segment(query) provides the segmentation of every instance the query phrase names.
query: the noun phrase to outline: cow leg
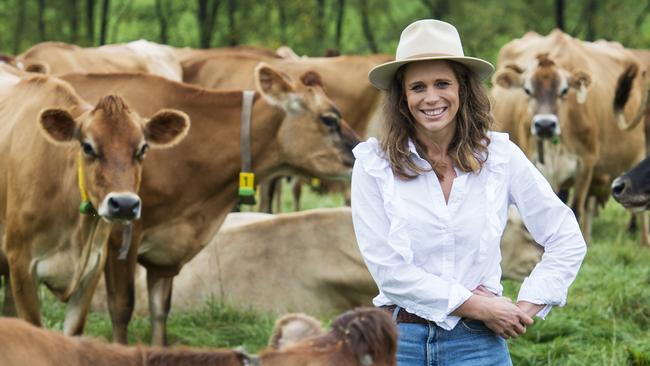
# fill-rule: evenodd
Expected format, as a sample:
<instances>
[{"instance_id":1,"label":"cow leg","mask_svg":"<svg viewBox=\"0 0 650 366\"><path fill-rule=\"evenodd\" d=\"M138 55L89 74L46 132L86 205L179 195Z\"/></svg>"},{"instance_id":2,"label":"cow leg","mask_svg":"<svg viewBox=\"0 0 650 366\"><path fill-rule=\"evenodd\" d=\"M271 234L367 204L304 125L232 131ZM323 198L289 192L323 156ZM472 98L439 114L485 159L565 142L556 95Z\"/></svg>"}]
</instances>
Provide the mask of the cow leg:
<instances>
[{"instance_id":1,"label":"cow leg","mask_svg":"<svg viewBox=\"0 0 650 366\"><path fill-rule=\"evenodd\" d=\"M650 246L650 241L648 220L648 216L646 212L642 212L636 215L638 219L639 225L640 226L639 235L640 245L645 246Z\"/></svg>"},{"instance_id":2,"label":"cow leg","mask_svg":"<svg viewBox=\"0 0 650 366\"><path fill-rule=\"evenodd\" d=\"M4 277L4 295L3 314L4 316L15 317L17 316L14 299L13 298L12 289L10 281L10 274L6 273L3 277Z\"/></svg>"},{"instance_id":3,"label":"cow leg","mask_svg":"<svg viewBox=\"0 0 650 366\"><path fill-rule=\"evenodd\" d=\"M6 245L7 251L7 257L9 265L11 289L18 317L38 326L42 325L40 312L39 301L37 293L37 281L30 273L29 267L31 260L30 256L22 250L24 248L16 248L12 250ZM16 242L7 235L7 243ZM26 244L24 249L29 249Z\"/></svg>"},{"instance_id":4,"label":"cow leg","mask_svg":"<svg viewBox=\"0 0 650 366\"><path fill-rule=\"evenodd\" d=\"M585 228L586 232L591 233L593 220L596 215L597 207L596 209L597 204L595 196L588 196L587 201L587 206L585 214Z\"/></svg>"},{"instance_id":5,"label":"cow leg","mask_svg":"<svg viewBox=\"0 0 650 366\"><path fill-rule=\"evenodd\" d=\"M95 263L90 271L84 275L77 288L69 299L67 304L63 330L64 335L69 336L82 335L91 301L105 264L106 257L106 253L96 253ZM103 251L108 250L104 247Z\"/></svg>"},{"instance_id":6,"label":"cow leg","mask_svg":"<svg viewBox=\"0 0 650 366\"><path fill-rule=\"evenodd\" d=\"M280 177L282 178L278 178L277 183L274 185L273 190L273 194L272 201L274 205L273 212L271 213L281 213L283 210L283 205L282 194L284 177ZM288 176L287 179L289 179Z\"/></svg>"},{"instance_id":7,"label":"cow leg","mask_svg":"<svg viewBox=\"0 0 650 366\"><path fill-rule=\"evenodd\" d=\"M171 304L171 297L173 281L173 277L163 277L148 270L147 273L147 283L149 295L149 309L152 327L152 345L163 346L167 345L166 332L166 323Z\"/></svg>"},{"instance_id":8,"label":"cow leg","mask_svg":"<svg viewBox=\"0 0 650 366\"><path fill-rule=\"evenodd\" d=\"M117 258L122 239L121 230L117 229L112 230L109 240L107 260L104 271L107 296L108 308L111 317L112 327L112 341L116 343L128 344L128 325L131 319L133 313L135 301L135 288L134 283L137 254L137 249L139 246L139 230L140 226L137 223L133 225L133 240L125 261Z\"/></svg>"},{"instance_id":9,"label":"cow leg","mask_svg":"<svg viewBox=\"0 0 650 366\"><path fill-rule=\"evenodd\" d=\"M302 188L305 183L305 179L299 178L294 183L292 187L293 207L293 211L296 212L300 211L300 203L302 191Z\"/></svg>"},{"instance_id":10,"label":"cow leg","mask_svg":"<svg viewBox=\"0 0 650 366\"><path fill-rule=\"evenodd\" d=\"M280 181L283 177L277 177L267 180L265 183L260 185L260 200L258 212L273 213L273 202L279 200L275 193L276 189L276 186L281 186Z\"/></svg>"},{"instance_id":11,"label":"cow leg","mask_svg":"<svg viewBox=\"0 0 650 366\"><path fill-rule=\"evenodd\" d=\"M591 234L589 226L589 220L587 210L587 198L589 189L593 175L593 168L594 164L590 158L584 158L576 176L575 189L575 201L576 215L579 221L581 230L585 241L589 244L591 241Z\"/></svg>"},{"instance_id":12,"label":"cow leg","mask_svg":"<svg viewBox=\"0 0 650 366\"><path fill-rule=\"evenodd\" d=\"M351 185L346 183L343 191L344 193L344 195L345 205L349 207L351 206Z\"/></svg>"}]
</instances>

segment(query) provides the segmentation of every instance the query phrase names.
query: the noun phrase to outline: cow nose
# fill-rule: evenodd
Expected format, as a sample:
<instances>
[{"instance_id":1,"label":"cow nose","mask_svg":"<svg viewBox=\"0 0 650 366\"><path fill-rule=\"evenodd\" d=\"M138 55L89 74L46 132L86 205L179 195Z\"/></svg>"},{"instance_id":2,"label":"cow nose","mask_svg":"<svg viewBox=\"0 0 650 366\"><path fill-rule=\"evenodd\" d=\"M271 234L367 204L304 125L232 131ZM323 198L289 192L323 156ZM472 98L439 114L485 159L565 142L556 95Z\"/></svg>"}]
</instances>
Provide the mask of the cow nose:
<instances>
[{"instance_id":1,"label":"cow nose","mask_svg":"<svg viewBox=\"0 0 650 366\"><path fill-rule=\"evenodd\" d=\"M611 189L612 194L615 199L618 199L624 195L626 190L627 189L629 185L626 178L621 177L617 177L612 184Z\"/></svg>"},{"instance_id":2,"label":"cow nose","mask_svg":"<svg viewBox=\"0 0 650 366\"><path fill-rule=\"evenodd\" d=\"M139 196L131 193L111 193L106 198L104 207L100 207L99 214L109 219L124 220L133 220L140 217L141 203Z\"/></svg>"},{"instance_id":3,"label":"cow nose","mask_svg":"<svg viewBox=\"0 0 650 366\"><path fill-rule=\"evenodd\" d=\"M559 135L559 122L556 116L551 114L544 115L536 115L533 119L533 134L541 138L551 138Z\"/></svg>"}]
</instances>

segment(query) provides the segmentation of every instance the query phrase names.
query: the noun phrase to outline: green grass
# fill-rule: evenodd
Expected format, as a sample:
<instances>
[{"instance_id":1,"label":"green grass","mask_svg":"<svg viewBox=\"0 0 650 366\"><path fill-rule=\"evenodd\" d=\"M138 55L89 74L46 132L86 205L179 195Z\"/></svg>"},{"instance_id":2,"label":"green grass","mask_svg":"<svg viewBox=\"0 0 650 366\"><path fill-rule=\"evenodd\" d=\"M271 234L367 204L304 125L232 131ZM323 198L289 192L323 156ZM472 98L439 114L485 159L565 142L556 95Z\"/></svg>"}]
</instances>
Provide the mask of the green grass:
<instances>
[{"instance_id":1,"label":"green grass","mask_svg":"<svg viewBox=\"0 0 650 366\"><path fill-rule=\"evenodd\" d=\"M610 201L594 223L593 240L577 279L570 290L567 306L554 308L545 320L537 320L524 336L508 342L514 365L650 365L650 248L639 246L636 236L628 234L625 229L629 216L616 202ZM277 314L260 314L245 308L235 308L212 302L192 313L172 312L168 324L169 343L194 346L231 347L242 345L252 352L264 348ZM44 289L40 292L46 327L61 330L65 307ZM343 195L321 196L308 189L303 189L304 208L341 206L343 202ZM110 340L110 319L106 314L92 313L87 323L86 334ZM129 327L130 343L147 343L151 334L148 318L135 318ZM504 280L506 295L515 299L520 283ZM285 184L283 200L284 211L290 210L290 188Z\"/></svg>"}]
</instances>

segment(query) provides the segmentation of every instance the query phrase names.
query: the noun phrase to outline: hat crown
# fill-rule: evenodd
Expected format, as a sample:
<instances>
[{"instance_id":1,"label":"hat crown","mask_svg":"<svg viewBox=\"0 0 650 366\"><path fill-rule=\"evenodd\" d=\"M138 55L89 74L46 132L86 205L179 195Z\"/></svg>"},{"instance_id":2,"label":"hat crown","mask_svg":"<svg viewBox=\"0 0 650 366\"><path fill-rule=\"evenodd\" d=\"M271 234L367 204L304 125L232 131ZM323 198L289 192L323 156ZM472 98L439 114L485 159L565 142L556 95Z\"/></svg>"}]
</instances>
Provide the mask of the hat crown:
<instances>
[{"instance_id":1,"label":"hat crown","mask_svg":"<svg viewBox=\"0 0 650 366\"><path fill-rule=\"evenodd\" d=\"M460 37L456 28L452 24L437 20L427 19L414 22L405 28L400 37L396 52L396 60L402 60L418 56L427 55L448 55L460 57L464 57L464 54Z\"/></svg>"}]
</instances>

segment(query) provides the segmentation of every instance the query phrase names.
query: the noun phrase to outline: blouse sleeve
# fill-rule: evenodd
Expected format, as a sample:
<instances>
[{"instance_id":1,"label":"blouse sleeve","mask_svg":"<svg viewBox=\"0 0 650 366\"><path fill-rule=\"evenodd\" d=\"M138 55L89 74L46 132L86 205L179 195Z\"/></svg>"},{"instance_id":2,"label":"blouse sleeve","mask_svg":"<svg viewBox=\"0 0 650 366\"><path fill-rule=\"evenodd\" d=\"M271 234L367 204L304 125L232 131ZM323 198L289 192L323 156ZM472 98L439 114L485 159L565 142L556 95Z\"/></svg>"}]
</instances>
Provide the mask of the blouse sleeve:
<instances>
[{"instance_id":1,"label":"blouse sleeve","mask_svg":"<svg viewBox=\"0 0 650 366\"><path fill-rule=\"evenodd\" d=\"M458 282L445 280L440 277L427 273L413 264L413 253L396 239L399 235L391 235L391 220L385 209L385 202L377 179L366 170L369 163L356 151L357 159L353 168L351 192L352 214L354 228L360 251L371 274L381 291L387 298L414 314L436 322L444 328L453 328L455 316L449 315L473 294ZM388 174L385 170L382 174Z\"/></svg>"},{"instance_id":2,"label":"blouse sleeve","mask_svg":"<svg viewBox=\"0 0 650 366\"><path fill-rule=\"evenodd\" d=\"M511 159L510 163L509 200L516 205L527 228L537 243L544 247L544 253L541 260L522 284L518 297L518 301L522 300L537 304L547 304L546 308L541 311L538 316L544 317L553 305L563 306L566 302L568 288L574 280L586 253L586 245L577 221L571 209L559 199L543 176L516 145L508 141Z\"/></svg>"}]
</instances>

